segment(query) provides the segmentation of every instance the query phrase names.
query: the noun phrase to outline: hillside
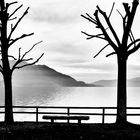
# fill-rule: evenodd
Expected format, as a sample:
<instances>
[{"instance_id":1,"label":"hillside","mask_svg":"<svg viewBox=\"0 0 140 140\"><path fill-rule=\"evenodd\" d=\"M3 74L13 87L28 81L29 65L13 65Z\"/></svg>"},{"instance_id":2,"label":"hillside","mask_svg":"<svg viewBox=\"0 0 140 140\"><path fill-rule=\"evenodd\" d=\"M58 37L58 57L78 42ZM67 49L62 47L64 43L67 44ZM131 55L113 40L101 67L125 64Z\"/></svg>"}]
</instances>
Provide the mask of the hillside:
<instances>
[{"instance_id":1,"label":"hillside","mask_svg":"<svg viewBox=\"0 0 140 140\"><path fill-rule=\"evenodd\" d=\"M47 66L43 65L32 65L34 66L29 66L19 70L16 70L13 75L13 85L16 86L48 86L60 86L77 87L82 87L91 86L93 87L94 85L87 84L81 81L78 81L73 78L69 76L58 72L53 69L52 69Z\"/></svg>"},{"instance_id":2,"label":"hillside","mask_svg":"<svg viewBox=\"0 0 140 140\"><path fill-rule=\"evenodd\" d=\"M104 87L110 87L117 86L117 80L101 80L97 81L91 84L97 85L100 85ZM128 79L127 83L128 87L140 87L140 77L135 77L137 78Z\"/></svg>"}]
</instances>

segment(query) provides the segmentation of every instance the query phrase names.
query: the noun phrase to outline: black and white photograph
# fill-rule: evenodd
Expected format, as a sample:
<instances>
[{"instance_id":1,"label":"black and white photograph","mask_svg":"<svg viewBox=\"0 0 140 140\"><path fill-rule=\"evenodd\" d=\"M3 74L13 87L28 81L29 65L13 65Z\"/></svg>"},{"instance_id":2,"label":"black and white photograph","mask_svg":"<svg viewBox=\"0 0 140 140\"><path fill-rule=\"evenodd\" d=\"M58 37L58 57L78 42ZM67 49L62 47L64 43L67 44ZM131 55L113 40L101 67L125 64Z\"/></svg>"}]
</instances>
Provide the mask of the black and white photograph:
<instances>
[{"instance_id":1,"label":"black and white photograph","mask_svg":"<svg viewBox=\"0 0 140 140\"><path fill-rule=\"evenodd\" d=\"M140 9L139 0L37 0L0 0L0 140L136 140L140 139Z\"/></svg>"}]
</instances>

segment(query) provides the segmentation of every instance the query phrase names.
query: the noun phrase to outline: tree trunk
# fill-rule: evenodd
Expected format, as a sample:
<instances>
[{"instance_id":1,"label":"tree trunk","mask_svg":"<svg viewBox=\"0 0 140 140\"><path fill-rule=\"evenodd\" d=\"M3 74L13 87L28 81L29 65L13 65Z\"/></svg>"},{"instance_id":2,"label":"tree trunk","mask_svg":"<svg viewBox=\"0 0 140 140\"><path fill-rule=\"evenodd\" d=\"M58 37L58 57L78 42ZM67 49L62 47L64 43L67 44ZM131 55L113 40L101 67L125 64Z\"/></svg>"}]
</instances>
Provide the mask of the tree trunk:
<instances>
[{"instance_id":1,"label":"tree trunk","mask_svg":"<svg viewBox=\"0 0 140 140\"><path fill-rule=\"evenodd\" d=\"M117 114L116 123L126 123L127 121L126 111L127 101L127 60L126 58L118 57L118 78L117 93Z\"/></svg>"},{"instance_id":2,"label":"tree trunk","mask_svg":"<svg viewBox=\"0 0 140 140\"><path fill-rule=\"evenodd\" d=\"M6 124L10 124L14 122L13 115L13 110L12 105L13 107L12 102L12 74L10 73L8 74L3 76L4 78L5 92L5 122Z\"/></svg>"}]
</instances>

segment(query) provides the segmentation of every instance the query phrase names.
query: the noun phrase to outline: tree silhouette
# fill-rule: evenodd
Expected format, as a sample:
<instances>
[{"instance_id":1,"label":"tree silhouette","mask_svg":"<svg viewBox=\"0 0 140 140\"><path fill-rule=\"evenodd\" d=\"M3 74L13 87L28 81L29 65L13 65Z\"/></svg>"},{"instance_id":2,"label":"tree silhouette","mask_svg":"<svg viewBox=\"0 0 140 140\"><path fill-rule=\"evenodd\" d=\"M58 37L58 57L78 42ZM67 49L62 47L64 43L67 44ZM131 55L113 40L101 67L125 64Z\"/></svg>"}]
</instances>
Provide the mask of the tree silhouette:
<instances>
[{"instance_id":1,"label":"tree silhouette","mask_svg":"<svg viewBox=\"0 0 140 140\"><path fill-rule=\"evenodd\" d=\"M126 85L127 77L127 62L129 55L130 55L137 51L140 47L140 37L139 39L135 39L131 29L134 18L139 1L137 0L133 0L132 6L128 6L130 5L127 3L123 3L124 11L125 9L125 14L124 16L117 10L120 15L121 16L123 25L122 24L123 31L122 35L122 39L120 41L119 37L114 29L110 20L111 15L113 11L115 3L114 2L110 12L108 16L98 5L93 17L86 13L86 15L80 15L84 18L95 25L101 32L101 33L95 35L89 34L85 32L82 31L83 34L87 35L87 39L97 38L103 40L107 41L107 45L100 50L94 57L97 57L103 50L109 46L111 46L113 49L115 51L107 55L107 57L116 54L117 58L118 69L118 73L117 92L117 116L116 123L125 123L127 122L126 109L127 104L126 100L127 94L127 83ZM106 29L105 25L109 26ZM101 18L101 17L102 16L104 18ZM102 20L103 19L104 19L104 21ZM109 34L108 32L109 30Z\"/></svg>"},{"instance_id":2,"label":"tree silhouette","mask_svg":"<svg viewBox=\"0 0 140 140\"><path fill-rule=\"evenodd\" d=\"M19 24L28 12L29 8L29 7L27 8L20 18L14 17L15 13L20 9L21 9L23 5L21 5L16 8L10 13L9 14L9 9L16 4L18 3L16 2L7 3L3 0L1 0L0 5L0 51L1 59L0 72L2 73L4 82L5 90L5 123L9 124L14 122L13 116L12 103L12 74L15 69L19 69L24 67L27 66L37 63L44 54L44 52L38 59L34 60L32 59L34 58L28 58L26 57L34 48L37 45L42 42L39 42L35 44L27 51L23 53L21 53L21 49L20 47L18 53L18 58L17 58L14 56L9 54L8 52L9 48L15 44L18 41L22 39L30 36L34 34L35 33L26 34L22 34L21 36L14 38L13 39L13 34L18 26ZM15 63L14 64L13 66L10 66L10 59L13 59ZM12 20L13 22L14 20L13 24L10 24ZM10 31L8 30L9 28L9 23L10 25ZM29 62L27 63L22 63L24 62Z\"/></svg>"}]
</instances>

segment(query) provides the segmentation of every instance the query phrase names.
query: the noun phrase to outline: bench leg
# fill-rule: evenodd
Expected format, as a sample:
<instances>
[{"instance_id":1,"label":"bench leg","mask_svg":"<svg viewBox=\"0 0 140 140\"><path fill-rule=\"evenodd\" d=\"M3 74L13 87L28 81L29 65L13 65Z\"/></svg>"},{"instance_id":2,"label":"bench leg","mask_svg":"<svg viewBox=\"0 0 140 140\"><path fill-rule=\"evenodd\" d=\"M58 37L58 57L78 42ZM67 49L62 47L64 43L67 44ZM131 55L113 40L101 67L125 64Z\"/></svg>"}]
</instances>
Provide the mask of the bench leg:
<instances>
[{"instance_id":1,"label":"bench leg","mask_svg":"<svg viewBox=\"0 0 140 140\"><path fill-rule=\"evenodd\" d=\"M81 122L81 119L78 119L78 123L80 126Z\"/></svg>"},{"instance_id":2,"label":"bench leg","mask_svg":"<svg viewBox=\"0 0 140 140\"><path fill-rule=\"evenodd\" d=\"M55 123L54 122L54 119L51 119L51 124Z\"/></svg>"},{"instance_id":3,"label":"bench leg","mask_svg":"<svg viewBox=\"0 0 140 140\"><path fill-rule=\"evenodd\" d=\"M69 125L70 121L70 120L68 119L67 121Z\"/></svg>"}]
</instances>

